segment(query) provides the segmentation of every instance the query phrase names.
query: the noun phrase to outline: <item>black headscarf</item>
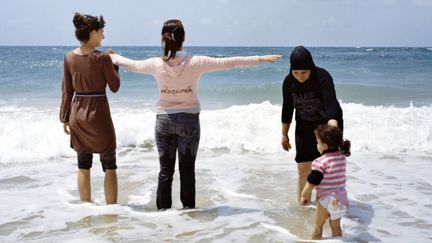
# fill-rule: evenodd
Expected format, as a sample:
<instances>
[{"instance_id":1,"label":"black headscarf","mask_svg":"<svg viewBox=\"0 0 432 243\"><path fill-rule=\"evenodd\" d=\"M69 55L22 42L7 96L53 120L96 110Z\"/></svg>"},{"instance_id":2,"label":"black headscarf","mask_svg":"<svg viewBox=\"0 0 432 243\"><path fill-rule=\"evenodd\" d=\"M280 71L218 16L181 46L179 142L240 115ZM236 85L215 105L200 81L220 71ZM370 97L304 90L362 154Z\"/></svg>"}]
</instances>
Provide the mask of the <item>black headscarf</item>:
<instances>
[{"instance_id":1,"label":"black headscarf","mask_svg":"<svg viewBox=\"0 0 432 243\"><path fill-rule=\"evenodd\" d=\"M293 50L290 56L291 70L311 70L315 69L315 65L313 61L311 53L304 47L302 46L298 46L293 49Z\"/></svg>"}]
</instances>

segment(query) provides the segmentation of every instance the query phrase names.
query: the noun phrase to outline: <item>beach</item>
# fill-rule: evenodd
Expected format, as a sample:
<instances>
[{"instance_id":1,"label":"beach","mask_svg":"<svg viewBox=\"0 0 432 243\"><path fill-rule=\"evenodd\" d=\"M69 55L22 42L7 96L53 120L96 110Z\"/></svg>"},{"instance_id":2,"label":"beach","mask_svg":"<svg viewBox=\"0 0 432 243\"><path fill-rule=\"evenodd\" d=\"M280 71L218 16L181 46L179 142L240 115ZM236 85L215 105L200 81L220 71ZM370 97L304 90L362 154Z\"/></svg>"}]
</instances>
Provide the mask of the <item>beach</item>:
<instances>
[{"instance_id":1,"label":"beach","mask_svg":"<svg viewBox=\"0 0 432 243\"><path fill-rule=\"evenodd\" d=\"M154 138L156 88L151 76L132 74L121 68L122 85L118 94L108 94L117 138L117 153L119 196L117 205L106 205L103 190L103 174L98 155L94 156L92 172L92 203L80 203L76 183L76 156L58 118L63 55L69 47L0 47L0 125L0 242L309 242L314 218L315 205L300 207L296 201L296 176L295 150L283 151L280 144L281 86L289 67L287 57L277 63L205 75L200 84L201 114L201 138L196 167L196 208L184 210L179 199L179 177L177 166L173 184L173 208L158 213L155 201L159 163ZM432 161L432 94L431 73L423 68L432 62L431 48L314 48L312 52L317 65L326 68L332 75L344 114L344 136L352 141L352 155L347 158L347 189L350 208L342 220L343 238L332 238L328 223L324 227L325 242L432 242L432 191L429 166ZM218 57L237 55L260 55L266 53L289 53L292 48L230 48L194 47L188 52ZM117 47L119 53L134 58L145 58L159 55L160 49L152 47ZM290 129L289 138L294 144L294 129Z\"/></svg>"}]
</instances>

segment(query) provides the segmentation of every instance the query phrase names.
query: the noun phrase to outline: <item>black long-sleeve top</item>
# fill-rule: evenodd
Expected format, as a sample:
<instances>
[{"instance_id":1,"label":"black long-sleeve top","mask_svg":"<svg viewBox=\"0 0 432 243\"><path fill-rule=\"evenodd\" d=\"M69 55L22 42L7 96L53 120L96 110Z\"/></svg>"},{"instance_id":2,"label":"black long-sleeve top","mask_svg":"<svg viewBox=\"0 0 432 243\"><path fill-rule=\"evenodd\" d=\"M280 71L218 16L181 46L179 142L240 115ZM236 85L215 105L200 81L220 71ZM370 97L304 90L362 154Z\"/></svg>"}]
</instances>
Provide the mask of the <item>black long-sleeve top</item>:
<instances>
[{"instance_id":1,"label":"black long-sleeve top","mask_svg":"<svg viewBox=\"0 0 432 243\"><path fill-rule=\"evenodd\" d=\"M298 82L290 71L283 83L283 95L282 118L282 123L291 123L294 109L296 110L295 119L298 122L304 121L325 123L331 119L342 120L342 110L336 96L333 80L330 74L325 69L318 67L313 68L311 71L311 75L309 79L302 83Z\"/></svg>"}]
</instances>

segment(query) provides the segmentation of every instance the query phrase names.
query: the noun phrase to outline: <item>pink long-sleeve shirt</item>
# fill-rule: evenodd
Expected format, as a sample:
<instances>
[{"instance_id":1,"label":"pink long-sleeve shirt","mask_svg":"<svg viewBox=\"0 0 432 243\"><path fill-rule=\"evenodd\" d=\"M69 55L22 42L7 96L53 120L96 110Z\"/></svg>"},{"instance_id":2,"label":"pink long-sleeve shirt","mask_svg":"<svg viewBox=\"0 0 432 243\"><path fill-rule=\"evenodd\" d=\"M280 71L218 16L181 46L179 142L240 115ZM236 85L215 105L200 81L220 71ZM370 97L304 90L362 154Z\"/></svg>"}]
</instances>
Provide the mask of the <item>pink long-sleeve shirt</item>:
<instances>
[{"instance_id":1,"label":"pink long-sleeve shirt","mask_svg":"<svg viewBox=\"0 0 432 243\"><path fill-rule=\"evenodd\" d=\"M159 98L157 104L157 113L178 113L182 112L193 113L199 113L201 108L197 93L199 80L204 73L229 69L239 67L255 66L259 61L259 56L221 58L213 58L205 56L192 56L183 51L178 51L174 59L166 61L159 57L136 61L114 54L110 55L113 63L124 67L128 70L134 72L152 75L157 82L159 93Z\"/></svg>"},{"instance_id":2,"label":"pink long-sleeve shirt","mask_svg":"<svg viewBox=\"0 0 432 243\"><path fill-rule=\"evenodd\" d=\"M334 151L336 152L331 152L323 154L322 156L316 159L312 163L312 170L316 170L323 174L323 178L320 184L316 188L318 195L320 198L326 195L327 192L336 189L341 188L345 188L346 182L346 157L339 151Z\"/></svg>"}]
</instances>

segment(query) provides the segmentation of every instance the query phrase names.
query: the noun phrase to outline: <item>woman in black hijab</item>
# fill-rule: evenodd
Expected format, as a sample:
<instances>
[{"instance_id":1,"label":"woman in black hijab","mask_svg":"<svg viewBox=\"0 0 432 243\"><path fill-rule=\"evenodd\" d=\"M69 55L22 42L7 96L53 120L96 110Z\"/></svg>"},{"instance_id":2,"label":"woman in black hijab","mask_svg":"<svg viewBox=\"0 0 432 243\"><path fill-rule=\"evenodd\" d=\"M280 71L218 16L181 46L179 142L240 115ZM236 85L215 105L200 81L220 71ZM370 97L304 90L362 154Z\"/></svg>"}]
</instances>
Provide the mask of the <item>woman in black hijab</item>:
<instances>
[{"instance_id":1,"label":"woman in black hijab","mask_svg":"<svg viewBox=\"0 0 432 243\"><path fill-rule=\"evenodd\" d=\"M290 58L291 67L290 72L285 79L283 83L282 129L282 139L281 143L284 150L289 151L291 148L288 133L291 124L294 108L296 125L295 134L296 155L295 159L298 167L297 196L299 203L301 194L311 170L311 165L312 161L320 156L320 154L317 149L317 143L314 133L314 129L321 124L326 124L336 126L343 130L342 110L336 97L333 81L332 77L325 69L315 66L310 52L304 46L296 46L292 52Z\"/></svg>"}]
</instances>

